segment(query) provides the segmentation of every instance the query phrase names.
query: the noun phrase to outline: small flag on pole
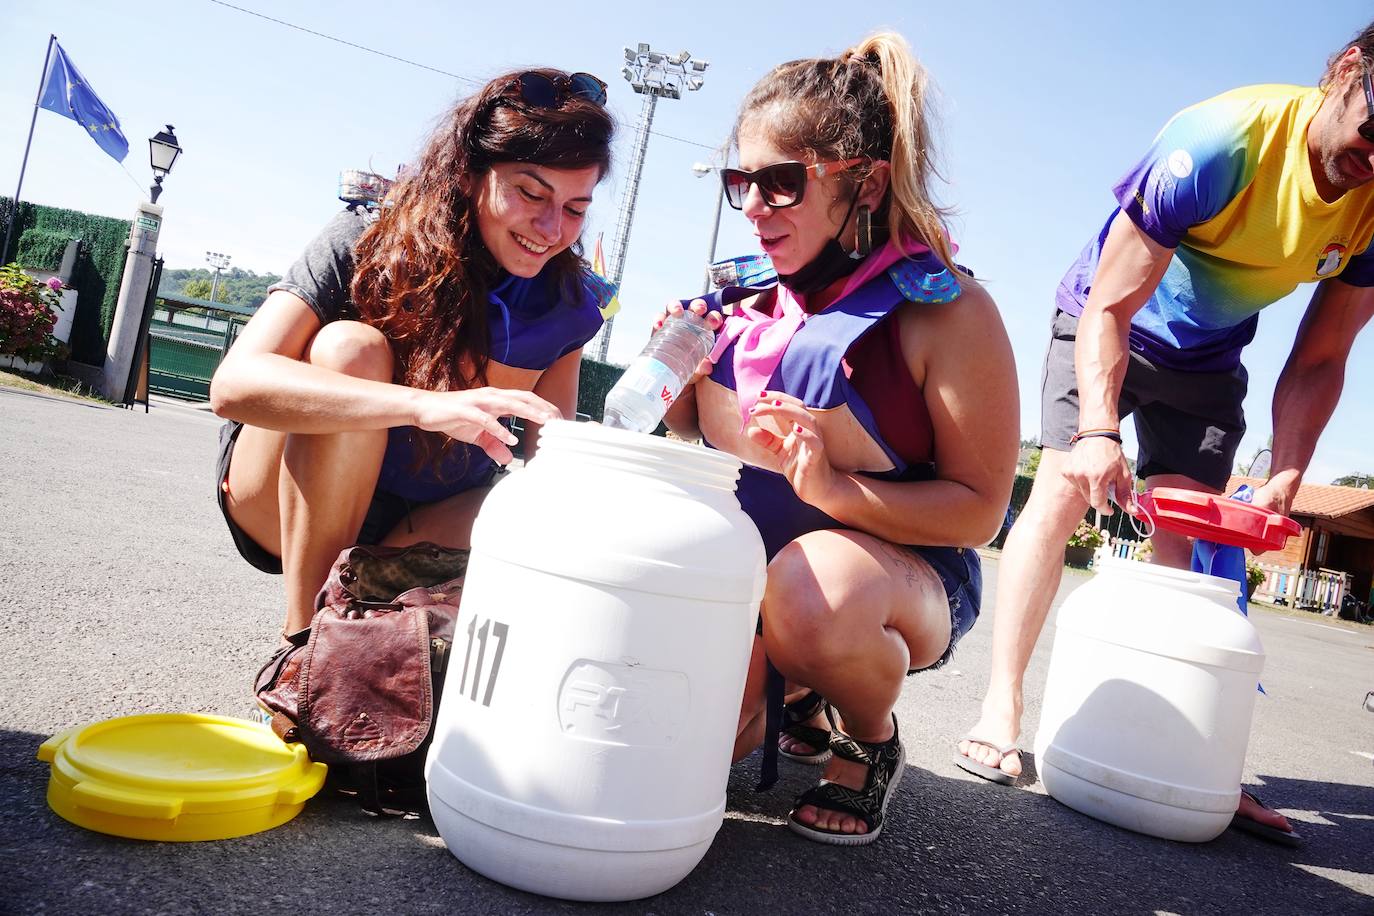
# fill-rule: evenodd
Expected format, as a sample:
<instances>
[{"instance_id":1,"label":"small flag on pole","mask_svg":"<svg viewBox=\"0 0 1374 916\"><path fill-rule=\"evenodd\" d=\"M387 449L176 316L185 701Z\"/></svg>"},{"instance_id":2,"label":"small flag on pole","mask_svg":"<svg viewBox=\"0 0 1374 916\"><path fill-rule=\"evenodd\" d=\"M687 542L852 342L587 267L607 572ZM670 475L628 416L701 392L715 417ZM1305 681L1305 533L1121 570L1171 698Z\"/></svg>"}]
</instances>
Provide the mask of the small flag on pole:
<instances>
[{"instance_id":1,"label":"small flag on pole","mask_svg":"<svg viewBox=\"0 0 1374 916\"><path fill-rule=\"evenodd\" d=\"M595 273L603 278L607 277L602 243L602 235L598 234L595 244L592 262L592 268ZM603 320L610 319L619 311L620 307L617 292L601 309Z\"/></svg>"},{"instance_id":2,"label":"small flag on pole","mask_svg":"<svg viewBox=\"0 0 1374 916\"><path fill-rule=\"evenodd\" d=\"M101 149L120 163L128 154L128 143L121 129L118 118L98 97L73 63L59 43L54 42L55 52L50 59L40 93L39 106L74 120L84 128Z\"/></svg>"}]
</instances>

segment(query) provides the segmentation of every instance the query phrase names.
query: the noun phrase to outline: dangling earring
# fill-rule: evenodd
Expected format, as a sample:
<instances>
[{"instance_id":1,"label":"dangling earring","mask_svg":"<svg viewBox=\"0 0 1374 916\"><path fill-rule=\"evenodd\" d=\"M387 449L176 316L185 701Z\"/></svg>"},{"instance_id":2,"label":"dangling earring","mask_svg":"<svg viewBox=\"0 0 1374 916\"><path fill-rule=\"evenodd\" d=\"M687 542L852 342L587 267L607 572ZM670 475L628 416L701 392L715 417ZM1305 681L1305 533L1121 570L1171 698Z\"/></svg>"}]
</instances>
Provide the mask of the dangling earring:
<instances>
[{"instance_id":1,"label":"dangling earring","mask_svg":"<svg viewBox=\"0 0 1374 916\"><path fill-rule=\"evenodd\" d=\"M855 251L852 257L859 259L865 258L871 253L873 244L872 231L872 211L867 205L860 205L858 209L856 220L856 242Z\"/></svg>"}]
</instances>

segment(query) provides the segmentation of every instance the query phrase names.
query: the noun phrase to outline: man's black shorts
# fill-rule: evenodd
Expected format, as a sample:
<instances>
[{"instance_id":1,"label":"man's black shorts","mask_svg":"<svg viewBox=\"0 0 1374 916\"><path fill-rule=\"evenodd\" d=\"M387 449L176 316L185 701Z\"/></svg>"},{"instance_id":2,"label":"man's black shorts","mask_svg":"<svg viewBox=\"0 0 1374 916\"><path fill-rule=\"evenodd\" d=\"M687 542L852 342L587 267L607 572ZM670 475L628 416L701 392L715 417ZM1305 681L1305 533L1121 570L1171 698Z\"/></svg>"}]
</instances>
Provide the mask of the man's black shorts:
<instances>
[{"instance_id":1,"label":"man's black shorts","mask_svg":"<svg viewBox=\"0 0 1374 916\"><path fill-rule=\"evenodd\" d=\"M1157 366L1139 352L1131 351L1118 406L1120 419L1133 415L1138 439L1137 476L1143 479L1158 474L1182 474L1220 491L1225 487L1234 465L1234 458L1246 428L1242 404L1248 387L1248 374L1241 364L1232 372L1186 372ZM1074 359L1077 317L1056 310L1042 377L1041 446L1067 452L1070 438L1079 428L1079 402Z\"/></svg>"}]
</instances>

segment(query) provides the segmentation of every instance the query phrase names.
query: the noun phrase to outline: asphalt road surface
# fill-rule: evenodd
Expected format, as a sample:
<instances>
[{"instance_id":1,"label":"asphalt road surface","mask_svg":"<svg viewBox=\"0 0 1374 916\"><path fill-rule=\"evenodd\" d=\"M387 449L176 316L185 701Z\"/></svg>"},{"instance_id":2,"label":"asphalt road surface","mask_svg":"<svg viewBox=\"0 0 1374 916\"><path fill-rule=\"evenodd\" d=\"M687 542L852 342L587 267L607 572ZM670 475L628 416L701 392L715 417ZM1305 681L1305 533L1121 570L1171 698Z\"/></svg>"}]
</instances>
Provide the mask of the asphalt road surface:
<instances>
[{"instance_id":1,"label":"asphalt road surface","mask_svg":"<svg viewBox=\"0 0 1374 916\"><path fill-rule=\"evenodd\" d=\"M1038 784L1014 790L982 782L950 764L953 742L975 721L988 669L996 560L987 560L988 609L947 668L909 679L897 710L910 768L889 811L884 837L869 847L846 849L806 842L782 826L791 800L817 776L815 770L783 761L783 779L771 793L755 794L756 759L733 768L725 822L703 862L682 883L656 898L612 906L568 903L507 889L466 869L447 851L428 818L373 819L345 798L317 796L294 821L271 831L228 841L174 844L131 841L89 832L54 816L44 801L48 767L34 758L39 743L58 731L110 717L146 712L189 711L248 717L252 676L274 646L281 616L281 584L240 561L217 514L212 487L217 421L204 411L157 400L148 414L0 388L0 743L0 913L476 913L615 912L664 914L789 913L1175 913L1374 914L1374 717L1361 706L1374 681L1374 630L1307 615L1254 614L1269 656L1263 678L1269 696L1258 698L1245 781L1296 822L1307 843L1294 851L1231 830L1209 844L1187 845L1142 836L1092 820L1051 800ZM1034 735L1050 642L1047 634L1029 671L1026 744ZM1059 598L1086 580L1067 573Z\"/></svg>"}]
</instances>

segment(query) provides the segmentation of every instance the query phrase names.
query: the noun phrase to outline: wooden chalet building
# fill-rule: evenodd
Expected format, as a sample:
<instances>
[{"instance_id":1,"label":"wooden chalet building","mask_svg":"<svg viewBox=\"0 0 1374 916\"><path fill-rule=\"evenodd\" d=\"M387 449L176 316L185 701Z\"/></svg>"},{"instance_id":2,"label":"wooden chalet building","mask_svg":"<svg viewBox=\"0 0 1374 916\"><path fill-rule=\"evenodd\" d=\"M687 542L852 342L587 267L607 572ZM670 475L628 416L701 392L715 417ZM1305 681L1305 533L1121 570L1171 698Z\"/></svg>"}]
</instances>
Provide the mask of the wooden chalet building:
<instances>
[{"instance_id":1,"label":"wooden chalet building","mask_svg":"<svg viewBox=\"0 0 1374 916\"><path fill-rule=\"evenodd\" d=\"M1286 604L1327 609L1336 606L1347 591L1362 601L1370 602L1374 576L1374 490L1339 486L1304 483L1300 488L1288 514L1302 525L1302 534L1289 539L1285 550L1266 553L1253 559L1271 574L1263 587L1256 589L1256 600L1282 600ZM1264 481L1234 475L1227 484L1226 493L1233 493L1242 483L1257 488Z\"/></svg>"}]
</instances>

